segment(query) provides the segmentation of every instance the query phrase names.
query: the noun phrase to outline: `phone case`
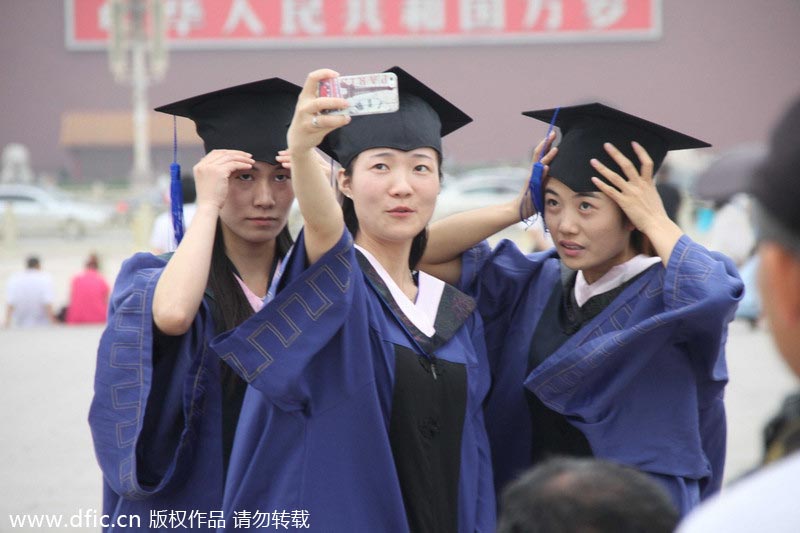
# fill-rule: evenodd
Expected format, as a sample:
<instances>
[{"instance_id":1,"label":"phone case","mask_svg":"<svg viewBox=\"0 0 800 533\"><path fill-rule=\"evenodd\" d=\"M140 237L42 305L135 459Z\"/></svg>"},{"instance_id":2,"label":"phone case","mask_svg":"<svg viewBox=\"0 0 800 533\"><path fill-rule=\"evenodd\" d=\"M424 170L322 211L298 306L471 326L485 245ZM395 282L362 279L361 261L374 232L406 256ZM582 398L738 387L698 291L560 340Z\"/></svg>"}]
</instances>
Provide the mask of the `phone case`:
<instances>
[{"instance_id":1,"label":"phone case","mask_svg":"<svg viewBox=\"0 0 800 533\"><path fill-rule=\"evenodd\" d=\"M327 114L348 115L360 115L396 112L399 108L399 100L397 78L394 73L378 73L372 74L345 76L323 80L319 83L318 96L337 97L347 99L350 105L346 109L322 111Z\"/></svg>"}]
</instances>

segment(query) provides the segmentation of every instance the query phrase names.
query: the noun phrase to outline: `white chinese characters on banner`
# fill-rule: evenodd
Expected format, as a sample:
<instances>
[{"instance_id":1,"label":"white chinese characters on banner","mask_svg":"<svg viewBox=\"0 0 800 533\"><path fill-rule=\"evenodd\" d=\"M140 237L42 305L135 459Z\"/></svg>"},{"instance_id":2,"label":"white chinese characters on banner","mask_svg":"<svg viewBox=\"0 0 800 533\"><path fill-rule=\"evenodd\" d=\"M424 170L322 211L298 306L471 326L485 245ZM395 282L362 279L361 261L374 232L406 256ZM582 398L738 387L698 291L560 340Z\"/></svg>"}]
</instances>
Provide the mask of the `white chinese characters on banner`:
<instances>
[{"instance_id":1,"label":"white chinese characters on banner","mask_svg":"<svg viewBox=\"0 0 800 533\"><path fill-rule=\"evenodd\" d=\"M98 26L103 30L110 33L111 27L111 12L110 3L107 1L99 6L98 11Z\"/></svg>"},{"instance_id":2,"label":"white chinese characters on banner","mask_svg":"<svg viewBox=\"0 0 800 533\"><path fill-rule=\"evenodd\" d=\"M165 0L165 11L169 27L175 31L176 35L183 37L189 35L193 30L203 26L205 15L203 3L201 0Z\"/></svg>"},{"instance_id":3,"label":"white chinese characters on banner","mask_svg":"<svg viewBox=\"0 0 800 533\"><path fill-rule=\"evenodd\" d=\"M401 24L412 33L427 31L432 32L444 30L446 21L445 12L445 0L405 0L402 5L401 16Z\"/></svg>"},{"instance_id":4,"label":"white chinese characters on banner","mask_svg":"<svg viewBox=\"0 0 800 533\"><path fill-rule=\"evenodd\" d=\"M283 0L282 4L283 10L283 14L281 26L281 31L283 35L295 35L299 33L304 33L310 35L321 35L325 33L325 22L323 8L323 0Z\"/></svg>"},{"instance_id":5,"label":"white chinese characters on banner","mask_svg":"<svg viewBox=\"0 0 800 533\"><path fill-rule=\"evenodd\" d=\"M587 17L592 27L597 28L606 28L618 22L626 13L627 9L626 0L584 0L585 9Z\"/></svg>"},{"instance_id":6,"label":"white chinese characters on banner","mask_svg":"<svg viewBox=\"0 0 800 533\"><path fill-rule=\"evenodd\" d=\"M167 23L167 37L173 50L275 47L344 45L348 46L368 46L372 43L415 46L458 43L547 42L620 40L651 40L661 37L661 0L287 0L116 0L123 4L136 1L162 2ZM107 47L111 32L112 0L66 0L66 40L68 49L95 50Z\"/></svg>"},{"instance_id":7,"label":"white chinese characters on banner","mask_svg":"<svg viewBox=\"0 0 800 533\"><path fill-rule=\"evenodd\" d=\"M232 5L222 29L223 33L231 34L238 28L240 24L244 24L250 33L256 35L260 35L264 33L264 27L258 16L250 5L248 0L233 0Z\"/></svg>"},{"instance_id":8,"label":"white chinese characters on banner","mask_svg":"<svg viewBox=\"0 0 800 533\"><path fill-rule=\"evenodd\" d=\"M380 33L383 27L381 14L379 8L379 0L347 0L347 10L346 21L344 29L344 34L352 34L357 33L362 26L366 26L369 31L373 33Z\"/></svg>"},{"instance_id":9,"label":"white chinese characters on banner","mask_svg":"<svg viewBox=\"0 0 800 533\"><path fill-rule=\"evenodd\" d=\"M460 0L460 29L466 32L483 29L502 30L505 26L505 2L502 0Z\"/></svg>"},{"instance_id":10,"label":"white chinese characters on banner","mask_svg":"<svg viewBox=\"0 0 800 533\"><path fill-rule=\"evenodd\" d=\"M522 26L529 28L536 26L540 20L543 10L547 10L547 16L544 22L544 27L548 30L556 30L560 28L563 22L563 7L562 0L528 0Z\"/></svg>"}]
</instances>

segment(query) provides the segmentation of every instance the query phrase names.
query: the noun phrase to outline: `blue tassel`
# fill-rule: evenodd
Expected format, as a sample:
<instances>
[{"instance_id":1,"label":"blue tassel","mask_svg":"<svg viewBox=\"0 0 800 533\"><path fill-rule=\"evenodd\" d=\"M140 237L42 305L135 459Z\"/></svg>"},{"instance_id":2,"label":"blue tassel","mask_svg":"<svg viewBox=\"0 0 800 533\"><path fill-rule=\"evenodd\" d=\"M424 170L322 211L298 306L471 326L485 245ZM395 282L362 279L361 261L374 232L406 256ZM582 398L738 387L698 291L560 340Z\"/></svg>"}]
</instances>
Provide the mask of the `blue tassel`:
<instances>
[{"instance_id":1,"label":"blue tassel","mask_svg":"<svg viewBox=\"0 0 800 533\"><path fill-rule=\"evenodd\" d=\"M537 213L541 215L543 212L544 207L543 202L542 181L542 177L544 169L544 165L541 161L537 161L533 166L532 172L529 180L528 191L532 198Z\"/></svg>"},{"instance_id":2,"label":"blue tassel","mask_svg":"<svg viewBox=\"0 0 800 533\"><path fill-rule=\"evenodd\" d=\"M532 198L538 216L542 216L543 228L547 231L543 216L544 206L542 184L543 175L545 166L542 162L543 157L547 154L544 148L537 161L533 166L526 193ZM556 107L545 137L545 142L549 137L555 125L556 120L560 107ZM522 206L520 206L520 213L522 219Z\"/></svg>"},{"instance_id":3,"label":"blue tassel","mask_svg":"<svg viewBox=\"0 0 800 533\"><path fill-rule=\"evenodd\" d=\"M170 165L170 173L171 177L170 186L171 210L174 233L176 243L180 244L184 234L183 203L183 198L180 174L180 165L175 162Z\"/></svg>"},{"instance_id":4,"label":"blue tassel","mask_svg":"<svg viewBox=\"0 0 800 533\"><path fill-rule=\"evenodd\" d=\"M172 219L175 241L179 246L184 234L183 199L181 180L180 175L181 171L180 166L177 161L177 117L173 114L173 161L170 167L170 198Z\"/></svg>"}]
</instances>

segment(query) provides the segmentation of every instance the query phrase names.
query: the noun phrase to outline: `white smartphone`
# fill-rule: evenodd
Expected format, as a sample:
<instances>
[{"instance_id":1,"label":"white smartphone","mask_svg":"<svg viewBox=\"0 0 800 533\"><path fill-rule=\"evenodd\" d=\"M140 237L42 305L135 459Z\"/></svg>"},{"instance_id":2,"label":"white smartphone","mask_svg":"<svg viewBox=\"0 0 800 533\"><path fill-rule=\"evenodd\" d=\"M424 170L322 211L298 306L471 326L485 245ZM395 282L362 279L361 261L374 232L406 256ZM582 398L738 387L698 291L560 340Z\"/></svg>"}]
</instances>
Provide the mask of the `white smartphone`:
<instances>
[{"instance_id":1,"label":"white smartphone","mask_svg":"<svg viewBox=\"0 0 800 533\"><path fill-rule=\"evenodd\" d=\"M345 76L323 80L319 83L318 95L347 99L350 105L344 109L323 111L323 113L341 115L360 115L396 112L399 108L399 97L396 73L377 73L369 74Z\"/></svg>"}]
</instances>

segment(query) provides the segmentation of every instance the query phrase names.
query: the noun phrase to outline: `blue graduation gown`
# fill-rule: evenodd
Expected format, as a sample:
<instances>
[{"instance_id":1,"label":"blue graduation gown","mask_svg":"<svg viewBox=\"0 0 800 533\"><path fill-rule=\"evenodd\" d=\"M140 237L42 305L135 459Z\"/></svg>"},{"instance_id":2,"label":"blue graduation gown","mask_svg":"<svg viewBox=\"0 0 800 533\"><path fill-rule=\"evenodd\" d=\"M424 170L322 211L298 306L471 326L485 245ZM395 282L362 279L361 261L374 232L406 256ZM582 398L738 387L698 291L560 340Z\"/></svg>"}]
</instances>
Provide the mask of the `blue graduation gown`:
<instances>
[{"instance_id":1,"label":"blue graduation gown","mask_svg":"<svg viewBox=\"0 0 800 533\"><path fill-rule=\"evenodd\" d=\"M503 241L492 252L484 242L463 255L462 286L475 297L484 322L494 388L486 406L486 419L492 448L495 482L498 491L531 464L531 444L538 428L532 428L524 384L545 406L561 415L585 436L595 456L635 467L654 476L665 485L683 514L720 487L726 450L726 423L722 395L728 376L724 354L728 326L744 289L733 263L724 255L708 251L684 235L677 243L666 268L660 263L651 267L629 284L601 313L593 318L529 374L528 359L532 338L555 284L561 282L560 262L555 250L524 255L509 241Z\"/></svg>"},{"instance_id":2,"label":"blue graduation gown","mask_svg":"<svg viewBox=\"0 0 800 533\"><path fill-rule=\"evenodd\" d=\"M142 253L124 261L111 296L108 323L99 343L95 380L95 393L88 416L97 458L104 477L103 510L113 524L119 515L138 515L142 529L128 528L124 531L188 528L195 530L215 530L220 524L223 488L222 399L219 358L207 349L215 330L208 303L204 301L190 330L183 336L157 339L152 314L152 304L155 287L166 263L164 258Z\"/></svg>"},{"instance_id":3,"label":"blue graduation gown","mask_svg":"<svg viewBox=\"0 0 800 533\"><path fill-rule=\"evenodd\" d=\"M250 383L242 408L227 481L224 507L226 518L273 512L304 513L312 531L356 531L407 532L411 530L404 502L426 496L435 503L413 514L434 530L467 532L495 530L495 509L490 454L481 405L490 387L481 323L470 298L448 285L443 291L433 339L422 334L396 307L377 274L363 260L361 266L350 235L346 230L337 245L312 266L306 267L303 235L298 238L274 301L241 325L236 335L223 335L213 341L212 348ZM435 394L441 384L454 383L453 376L467 377L456 428L450 417L436 418L450 406L434 403L423 417L394 405L399 400L406 406L415 402L407 393ZM441 462L456 466L450 480L442 477L447 467L422 453L416 466L404 455L403 438L411 439L423 450L436 450L438 439L461 439L451 458ZM423 387L398 390L398 375L409 372L422 377ZM428 490L426 472L434 472L454 494L451 502L435 486ZM236 521L228 520L227 527L235 530Z\"/></svg>"}]
</instances>

